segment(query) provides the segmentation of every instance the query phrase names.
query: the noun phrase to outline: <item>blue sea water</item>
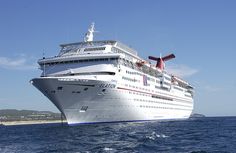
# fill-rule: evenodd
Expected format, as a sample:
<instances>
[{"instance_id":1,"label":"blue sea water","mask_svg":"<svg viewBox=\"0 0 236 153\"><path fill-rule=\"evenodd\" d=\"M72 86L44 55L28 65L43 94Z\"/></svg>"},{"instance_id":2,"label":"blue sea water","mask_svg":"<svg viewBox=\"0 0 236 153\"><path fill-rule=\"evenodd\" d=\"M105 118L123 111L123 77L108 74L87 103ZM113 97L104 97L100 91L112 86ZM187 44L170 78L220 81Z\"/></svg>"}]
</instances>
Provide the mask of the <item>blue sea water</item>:
<instances>
[{"instance_id":1,"label":"blue sea water","mask_svg":"<svg viewBox=\"0 0 236 153\"><path fill-rule=\"evenodd\" d=\"M113 153L117 152L121 153L136 152L146 153L150 152L171 153L228 153L232 153L236 152L236 117L216 117L214 118L200 118L181 121L144 122L140 123L121 123L105 124L83 125L70 127L65 125L57 124L24 125L0 127L0 152L3 153L47 153L51 152L72 153L85 153L102 152Z\"/></svg>"}]
</instances>

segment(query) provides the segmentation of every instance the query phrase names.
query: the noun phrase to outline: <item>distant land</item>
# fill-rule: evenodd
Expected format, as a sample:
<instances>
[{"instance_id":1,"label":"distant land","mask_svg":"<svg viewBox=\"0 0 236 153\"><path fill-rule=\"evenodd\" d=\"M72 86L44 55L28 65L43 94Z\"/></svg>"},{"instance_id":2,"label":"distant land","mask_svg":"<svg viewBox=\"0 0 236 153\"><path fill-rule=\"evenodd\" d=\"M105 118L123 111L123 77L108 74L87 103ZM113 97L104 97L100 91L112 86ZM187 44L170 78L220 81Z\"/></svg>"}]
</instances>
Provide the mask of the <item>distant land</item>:
<instances>
[{"instance_id":1,"label":"distant land","mask_svg":"<svg viewBox=\"0 0 236 153\"><path fill-rule=\"evenodd\" d=\"M192 113L194 114L191 114L190 118L198 118L207 117L205 115L197 113Z\"/></svg>"},{"instance_id":2,"label":"distant land","mask_svg":"<svg viewBox=\"0 0 236 153\"><path fill-rule=\"evenodd\" d=\"M48 111L41 111L29 110L25 110L7 109L4 109L0 110L0 120L1 122L18 121L27 121L44 120L61 120L61 115L60 113L56 113Z\"/></svg>"}]
</instances>

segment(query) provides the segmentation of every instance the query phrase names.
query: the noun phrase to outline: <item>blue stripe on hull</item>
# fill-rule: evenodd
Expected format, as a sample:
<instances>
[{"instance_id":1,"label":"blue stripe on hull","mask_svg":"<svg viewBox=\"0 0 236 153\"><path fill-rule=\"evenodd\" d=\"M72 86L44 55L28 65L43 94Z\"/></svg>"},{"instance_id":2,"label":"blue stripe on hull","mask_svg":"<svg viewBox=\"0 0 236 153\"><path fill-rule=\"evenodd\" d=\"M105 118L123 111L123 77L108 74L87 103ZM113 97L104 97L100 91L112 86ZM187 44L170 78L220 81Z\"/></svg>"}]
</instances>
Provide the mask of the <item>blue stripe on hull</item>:
<instances>
[{"instance_id":1,"label":"blue stripe on hull","mask_svg":"<svg viewBox=\"0 0 236 153\"><path fill-rule=\"evenodd\" d=\"M114 121L100 122L91 122L77 123L67 124L70 126L82 125L95 124L99 124L114 123L123 123L128 122L126 123L135 122L143 122L158 121L167 121L182 120L186 120L184 118L182 119L161 119L147 120L135 120L121 121Z\"/></svg>"}]
</instances>

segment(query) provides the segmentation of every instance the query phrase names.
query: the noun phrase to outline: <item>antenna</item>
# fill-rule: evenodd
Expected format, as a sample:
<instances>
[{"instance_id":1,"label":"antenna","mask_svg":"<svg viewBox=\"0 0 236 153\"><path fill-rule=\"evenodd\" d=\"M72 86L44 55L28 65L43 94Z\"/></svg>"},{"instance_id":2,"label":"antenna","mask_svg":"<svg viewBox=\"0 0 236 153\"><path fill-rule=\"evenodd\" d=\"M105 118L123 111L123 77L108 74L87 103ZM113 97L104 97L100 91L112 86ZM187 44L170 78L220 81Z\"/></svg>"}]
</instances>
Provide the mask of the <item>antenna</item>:
<instances>
[{"instance_id":1,"label":"antenna","mask_svg":"<svg viewBox=\"0 0 236 153\"><path fill-rule=\"evenodd\" d=\"M45 78L45 52L43 52L43 61L44 59L43 68L43 75Z\"/></svg>"},{"instance_id":2,"label":"antenna","mask_svg":"<svg viewBox=\"0 0 236 153\"><path fill-rule=\"evenodd\" d=\"M89 31L85 34L84 41L84 42L88 42L93 41L93 34L95 31L95 26L94 28L95 24L94 22L93 22L88 30Z\"/></svg>"}]
</instances>

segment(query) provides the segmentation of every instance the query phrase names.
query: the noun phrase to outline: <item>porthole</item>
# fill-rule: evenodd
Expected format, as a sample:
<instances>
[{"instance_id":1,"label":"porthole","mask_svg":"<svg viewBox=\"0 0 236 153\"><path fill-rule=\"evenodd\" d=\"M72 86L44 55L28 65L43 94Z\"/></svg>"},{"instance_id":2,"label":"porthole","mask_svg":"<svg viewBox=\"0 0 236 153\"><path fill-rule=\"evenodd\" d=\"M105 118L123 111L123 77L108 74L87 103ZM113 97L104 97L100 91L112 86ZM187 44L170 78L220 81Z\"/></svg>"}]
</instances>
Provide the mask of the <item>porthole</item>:
<instances>
[{"instance_id":1,"label":"porthole","mask_svg":"<svg viewBox=\"0 0 236 153\"><path fill-rule=\"evenodd\" d=\"M64 88L60 86L61 87L57 87L57 90L62 90Z\"/></svg>"}]
</instances>

